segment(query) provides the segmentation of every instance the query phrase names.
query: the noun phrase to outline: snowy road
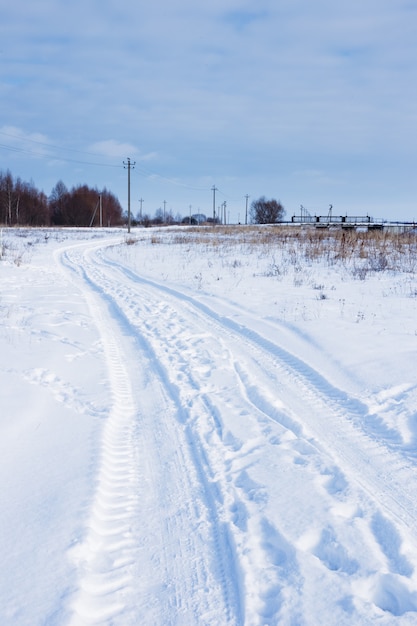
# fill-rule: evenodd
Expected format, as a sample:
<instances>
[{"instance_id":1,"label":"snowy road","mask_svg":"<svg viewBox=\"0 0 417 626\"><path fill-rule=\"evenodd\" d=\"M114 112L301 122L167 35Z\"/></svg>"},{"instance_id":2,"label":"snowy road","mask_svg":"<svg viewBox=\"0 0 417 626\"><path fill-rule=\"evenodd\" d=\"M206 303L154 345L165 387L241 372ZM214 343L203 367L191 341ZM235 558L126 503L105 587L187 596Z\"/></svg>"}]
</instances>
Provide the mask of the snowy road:
<instances>
[{"instance_id":1,"label":"snowy road","mask_svg":"<svg viewBox=\"0 0 417 626\"><path fill-rule=\"evenodd\" d=\"M75 271L103 339L114 404L103 437L101 467L86 541L74 551L74 559L80 563L80 590L74 602L72 624L99 623L104 617L132 625L140 614L145 624L279 624L351 623L360 602L372 597L376 607L399 613L417 609L417 594L413 591L414 561L403 554L403 544L417 545L416 515L417 485L407 479L413 464L393 447L369 437L363 427L368 407L341 389L334 387L321 373L280 347L278 331L272 341L253 329L257 320L246 319L245 325L183 293L144 278L117 261L106 258L102 246L73 247L63 255L64 264ZM388 562L388 571L383 576L369 571L369 562L380 554ZM336 601L330 602L325 591L330 579Z\"/></svg>"},{"instance_id":2,"label":"snowy road","mask_svg":"<svg viewBox=\"0 0 417 626\"><path fill-rule=\"evenodd\" d=\"M51 270L39 260L42 271L32 269L40 288L24 297L24 287L10 287L10 302L16 288L27 315L19 327L17 314L7 313L18 330L30 328L27 344L7 331L7 342L21 354L22 365L0 369L5 381L24 379L41 408L31 436L32 449L3 462L7 476L22 458L49 458L28 483L32 465L21 462L21 493L27 505L33 489L32 511L49 510L31 529L15 531L21 540L20 559L28 561L27 581L16 564L14 578L29 590L29 578L43 557L30 558L31 543L47 538L51 564L58 563L56 589L44 574L38 592L27 591L28 608L3 598L3 619L14 625L190 626L324 626L415 623L417 611L417 494L415 442L401 424L414 421L417 386L403 383L381 392L363 389L347 366L312 342L306 334L251 305L241 307L230 298L162 278L159 272L140 271L134 254L147 253L108 238L57 244ZM22 511L17 495L8 499L11 521L3 524L5 543L13 534L13 510ZM61 434L41 439L41 429L54 424L62 406ZM29 363L34 341L44 366ZM59 467L59 450L68 457L66 447L73 446L72 457ZM385 412L399 428L388 427ZM35 615L49 615L30 620L32 601ZM45 477L52 466L54 479Z\"/></svg>"},{"instance_id":3,"label":"snowy road","mask_svg":"<svg viewBox=\"0 0 417 626\"><path fill-rule=\"evenodd\" d=\"M137 290L132 292L129 280L120 281L120 277L98 263L94 251L81 254L77 248L65 254L64 263L79 272L85 284L83 290L103 340L114 404L103 435L101 466L86 541L74 550L74 559L81 564L80 590L73 605L74 615L72 625L118 619L119 623L136 624L139 615L145 624L241 623L234 559L227 556L230 552L226 525L218 518L214 494L208 483L201 453L193 445L186 411L171 387L163 365L159 363L145 334L140 333L138 316L146 314L147 308L140 309L137 303L144 296Z\"/></svg>"}]
</instances>

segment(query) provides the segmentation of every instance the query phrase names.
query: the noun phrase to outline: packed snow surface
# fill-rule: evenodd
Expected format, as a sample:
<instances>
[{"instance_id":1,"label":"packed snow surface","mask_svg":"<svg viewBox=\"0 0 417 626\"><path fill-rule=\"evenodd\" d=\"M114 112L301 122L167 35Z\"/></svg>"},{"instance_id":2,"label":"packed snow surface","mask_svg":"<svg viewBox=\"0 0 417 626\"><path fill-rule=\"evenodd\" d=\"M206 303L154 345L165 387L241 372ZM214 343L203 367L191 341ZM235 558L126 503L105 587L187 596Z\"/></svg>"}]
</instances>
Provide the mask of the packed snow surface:
<instances>
[{"instance_id":1,"label":"packed snow surface","mask_svg":"<svg viewBox=\"0 0 417 626\"><path fill-rule=\"evenodd\" d=\"M122 626L273 626L409 625L417 623L417 372L417 265L391 269L381 262L365 267L358 257L330 261L327 249L314 257L305 254L307 244L261 242L242 229L202 230L84 230L2 230L0 269L0 499L0 625L5 626L105 625Z\"/></svg>"}]
</instances>

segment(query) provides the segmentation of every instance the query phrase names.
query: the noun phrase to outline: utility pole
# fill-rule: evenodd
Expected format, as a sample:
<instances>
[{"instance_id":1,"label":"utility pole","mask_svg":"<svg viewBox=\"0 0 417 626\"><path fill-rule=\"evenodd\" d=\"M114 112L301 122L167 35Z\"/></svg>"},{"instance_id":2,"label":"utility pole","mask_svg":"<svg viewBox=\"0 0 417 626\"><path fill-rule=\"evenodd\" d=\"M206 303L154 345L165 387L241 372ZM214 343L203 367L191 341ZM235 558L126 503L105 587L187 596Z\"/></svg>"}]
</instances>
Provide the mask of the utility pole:
<instances>
[{"instance_id":1,"label":"utility pole","mask_svg":"<svg viewBox=\"0 0 417 626\"><path fill-rule=\"evenodd\" d=\"M95 207L92 217L90 221L89 227L91 228L94 222L94 221L96 214L98 206L101 204L101 195L99 195L99 198Z\"/></svg>"},{"instance_id":2,"label":"utility pole","mask_svg":"<svg viewBox=\"0 0 417 626\"><path fill-rule=\"evenodd\" d=\"M213 194L213 225L215 225L216 221L216 215L215 198L215 194L218 190L214 184L212 188Z\"/></svg>"},{"instance_id":3,"label":"utility pole","mask_svg":"<svg viewBox=\"0 0 417 626\"><path fill-rule=\"evenodd\" d=\"M140 204L140 208L139 219L141 225L142 223L142 205L144 201L141 197L139 200Z\"/></svg>"},{"instance_id":4,"label":"utility pole","mask_svg":"<svg viewBox=\"0 0 417 626\"><path fill-rule=\"evenodd\" d=\"M163 214L163 221L165 224L166 220L166 200L164 200L163 203L164 207Z\"/></svg>"},{"instance_id":5,"label":"utility pole","mask_svg":"<svg viewBox=\"0 0 417 626\"><path fill-rule=\"evenodd\" d=\"M215 197L216 191L217 190L215 185L214 184L212 188L213 194L213 226L215 225L216 213Z\"/></svg>"},{"instance_id":6,"label":"utility pole","mask_svg":"<svg viewBox=\"0 0 417 626\"><path fill-rule=\"evenodd\" d=\"M100 227L104 226L103 225L103 219L102 202L102 194L100 194L99 199L100 204L99 207L100 223Z\"/></svg>"},{"instance_id":7,"label":"utility pole","mask_svg":"<svg viewBox=\"0 0 417 626\"><path fill-rule=\"evenodd\" d=\"M130 233L131 223L131 219L130 200L130 173L131 169L133 169L135 165L135 162L131 162L130 158L127 158L127 163L123 162L124 168L128 170L128 233Z\"/></svg>"},{"instance_id":8,"label":"utility pole","mask_svg":"<svg viewBox=\"0 0 417 626\"><path fill-rule=\"evenodd\" d=\"M245 218L245 225L247 225L248 213L248 198L251 197L247 194L245 195L246 201Z\"/></svg>"}]
</instances>

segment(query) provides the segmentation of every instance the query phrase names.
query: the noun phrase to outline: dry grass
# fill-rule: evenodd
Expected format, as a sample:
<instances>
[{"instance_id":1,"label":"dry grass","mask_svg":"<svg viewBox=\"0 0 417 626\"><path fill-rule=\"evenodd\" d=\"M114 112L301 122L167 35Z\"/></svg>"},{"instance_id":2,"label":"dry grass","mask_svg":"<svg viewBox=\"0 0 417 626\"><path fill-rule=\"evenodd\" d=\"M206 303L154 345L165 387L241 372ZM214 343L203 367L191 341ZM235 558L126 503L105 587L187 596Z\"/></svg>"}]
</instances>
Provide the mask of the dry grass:
<instances>
[{"instance_id":1,"label":"dry grass","mask_svg":"<svg viewBox=\"0 0 417 626\"><path fill-rule=\"evenodd\" d=\"M201 246L207 252L214 252L220 256L233 254L233 249L250 254L254 253L259 257L270 257L274 259L274 268L271 272L279 272L279 265L274 258L279 256L281 263L301 268L317 262L324 263L329 266L342 265L351 271L356 278L365 278L369 272L396 271L415 273L417 269L417 234L413 232L395 232L384 230L357 231L353 230L303 228L276 226L219 226L213 227L201 226L178 230L166 229L163 234L152 236L151 242L187 246Z\"/></svg>"}]
</instances>

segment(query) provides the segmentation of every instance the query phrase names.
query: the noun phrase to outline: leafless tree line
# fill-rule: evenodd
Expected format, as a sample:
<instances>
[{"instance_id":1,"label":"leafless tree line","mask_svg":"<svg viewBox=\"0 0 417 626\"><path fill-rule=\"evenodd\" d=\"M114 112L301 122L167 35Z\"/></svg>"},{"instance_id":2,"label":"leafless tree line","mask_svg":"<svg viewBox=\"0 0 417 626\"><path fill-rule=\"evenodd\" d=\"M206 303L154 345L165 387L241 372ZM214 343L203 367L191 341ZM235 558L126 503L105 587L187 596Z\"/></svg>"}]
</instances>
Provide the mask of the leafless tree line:
<instances>
[{"instance_id":1,"label":"leafless tree line","mask_svg":"<svg viewBox=\"0 0 417 626\"><path fill-rule=\"evenodd\" d=\"M37 190L33 182L25 182L20 177L14 178L10 171L0 172L0 224L11 226L86 226L94 225L113 226L120 225L124 222L122 208L117 198L107 189L99 190L95 188L91 188L85 184L72 187L69 191L62 181L57 182L49 197L42 191Z\"/></svg>"}]
</instances>

